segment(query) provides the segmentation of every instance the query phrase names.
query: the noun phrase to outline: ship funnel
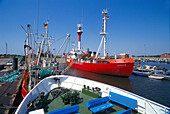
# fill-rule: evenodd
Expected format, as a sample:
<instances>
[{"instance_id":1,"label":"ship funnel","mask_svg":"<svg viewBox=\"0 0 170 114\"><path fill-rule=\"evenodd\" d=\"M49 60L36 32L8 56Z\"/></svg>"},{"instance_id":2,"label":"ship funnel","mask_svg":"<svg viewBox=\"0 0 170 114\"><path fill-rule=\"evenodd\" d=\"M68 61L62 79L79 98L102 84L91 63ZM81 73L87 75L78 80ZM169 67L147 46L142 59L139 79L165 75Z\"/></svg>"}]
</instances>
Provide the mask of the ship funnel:
<instances>
[{"instance_id":1,"label":"ship funnel","mask_svg":"<svg viewBox=\"0 0 170 114\"><path fill-rule=\"evenodd\" d=\"M82 24L77 24L78 30L77 29L78 37L78 51L80 51L81 47L81 35L83 32L82 28Z\"/></svg>"}]
</instances>

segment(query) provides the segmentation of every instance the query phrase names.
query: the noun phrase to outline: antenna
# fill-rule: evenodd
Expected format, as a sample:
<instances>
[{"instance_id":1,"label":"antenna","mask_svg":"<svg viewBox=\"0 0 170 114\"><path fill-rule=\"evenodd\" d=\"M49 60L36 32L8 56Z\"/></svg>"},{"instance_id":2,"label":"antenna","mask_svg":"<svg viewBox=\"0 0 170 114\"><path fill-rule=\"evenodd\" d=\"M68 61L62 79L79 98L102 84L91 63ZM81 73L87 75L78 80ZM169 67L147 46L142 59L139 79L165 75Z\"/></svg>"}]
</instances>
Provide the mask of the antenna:
<instances>
[{"instance_id":1,"label":"antenna","mask_svg":"<svg viewBox=\"0 0 170 114\"><path fill-rule=\"evenodd\" d=\"M38 1L38 15L37 28L37 37L38 35L38 31L39 19L39 0Z\"/></svg>"},{"instance_id":2,"label":"antenna","mask_svg":"<svg viewBox=\"0 0 170 114\"><path fill-rule=\"evenodd\" d=\"M6 56L7 54L7 41L6 43Z\"/></svg>"},{"instance_id":3,"label":"antenna","mask_svg":"<svg viewBox=\"0 0 170 114\"><path fill-rule=\"evenodd\" d=\"M82 14L81 19L81 23L83 26L83 7L82 9Z\"/></svg>"}]
</instances>

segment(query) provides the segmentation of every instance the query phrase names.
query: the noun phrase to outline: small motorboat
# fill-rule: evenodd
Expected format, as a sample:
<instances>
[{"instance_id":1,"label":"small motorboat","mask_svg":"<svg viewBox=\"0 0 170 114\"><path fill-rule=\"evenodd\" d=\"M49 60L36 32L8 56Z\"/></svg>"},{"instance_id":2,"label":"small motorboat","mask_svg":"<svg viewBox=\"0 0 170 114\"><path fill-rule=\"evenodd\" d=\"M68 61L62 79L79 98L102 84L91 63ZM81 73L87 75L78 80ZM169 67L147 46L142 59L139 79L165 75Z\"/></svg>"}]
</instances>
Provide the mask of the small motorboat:
<instances>
[{"instance_id":1,"label":"small motorboat","mask_svg":"<svg viewBox=\"0 0 170 114\"><path fill-rule=\"evenodd\" d=\"M164 76L165 72L162 70L155 70L153 75L147 76L150 78L154 79L161 80L165 78Z\"/></svg>"},{"instance_id":2,"label":"small motorboat","mask_svg":"<svg viewBox=\"0 0 170 114\"><path fill-rule=\"evenodd\" d=\"M163 76L153 75L149 75L151 76L147 76L152 79L161 80L165 78Z\"/></svg>"}]
</instances>

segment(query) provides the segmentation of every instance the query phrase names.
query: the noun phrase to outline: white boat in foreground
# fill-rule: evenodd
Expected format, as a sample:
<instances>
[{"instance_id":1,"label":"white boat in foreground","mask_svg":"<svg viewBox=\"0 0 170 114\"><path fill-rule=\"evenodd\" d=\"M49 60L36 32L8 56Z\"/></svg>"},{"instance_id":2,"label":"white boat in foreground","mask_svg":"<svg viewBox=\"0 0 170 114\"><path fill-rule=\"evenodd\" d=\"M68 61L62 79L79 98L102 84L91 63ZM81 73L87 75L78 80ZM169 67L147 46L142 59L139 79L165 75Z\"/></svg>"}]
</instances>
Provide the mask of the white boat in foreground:
<instances>
[{"instance_id":1,"label":"white boat in foreground","mask_svg":"<svg viewBox=\"0 0 170 114\"><path fill-rule=\"evenodd\" d=\"M98 87L102 98L108 96L110 96L110 92L113 92L119 96L122 96L122 98L131 99L132 101L132 99L137 101L134 110L131 112L138 112L144 114L169 114L170 112L170 108L167 107L155 102L142 97L132 93L113 86L95 81L87 79L76 77L65 75L57 75L55 76L48 77L42 80L28 93L19 106L15 113L15 114L36 113L44 113L44 110L46 109L39 109L30 111L30 109L28 109L29 105L34 102L37 97L38 96L43 92L45 96L49 94L53 89L61 87L72 90L76 90L80 92L84 90L83 89L85 86L85 84L87 88L93 88L90 90L94 90L94 88ZM85 105L83 102L83 105L79 104L80 110L79 112L84 114L88 114L86 113L81 111L81 108L86 106ZM56 107L62 105L62 103L56 103L55 101L55 105ZM115 110L116 107L115 104L114 105L112 108ZM50 112L45 112L45 113L49 113Z\"/></svg>"}]
</instances>

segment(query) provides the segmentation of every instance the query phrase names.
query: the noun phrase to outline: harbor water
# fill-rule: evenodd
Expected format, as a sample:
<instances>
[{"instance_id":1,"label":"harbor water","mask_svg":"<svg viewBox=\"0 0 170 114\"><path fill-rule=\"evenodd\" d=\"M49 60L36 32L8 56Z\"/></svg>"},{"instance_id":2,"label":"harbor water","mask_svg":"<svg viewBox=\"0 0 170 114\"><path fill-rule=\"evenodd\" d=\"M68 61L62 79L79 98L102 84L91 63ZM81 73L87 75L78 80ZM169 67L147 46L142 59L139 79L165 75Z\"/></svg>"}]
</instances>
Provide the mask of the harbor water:
<instances>
[{"instance_id":1,"label":"harbor water","mask_svg":"<svg viewBox=\"0 0 170 114\"><path fill-rule=\"evenodd\" d=\"M101 82L118 87L119 88L126 90L141 96L156 102L166 106L170 107L170 81L168 80L159 80L151 79L147 77L143 77L137 76L133 74L128 78L121 77L117 76L104 75L95 73L88 72L73 68L70 68L66 73L66 74L74 76L80 77L97 81ZM153 62L146 62L140 64L153 65L162 68L170 69L170 64Z\"/></svg>"}]
</instances>

